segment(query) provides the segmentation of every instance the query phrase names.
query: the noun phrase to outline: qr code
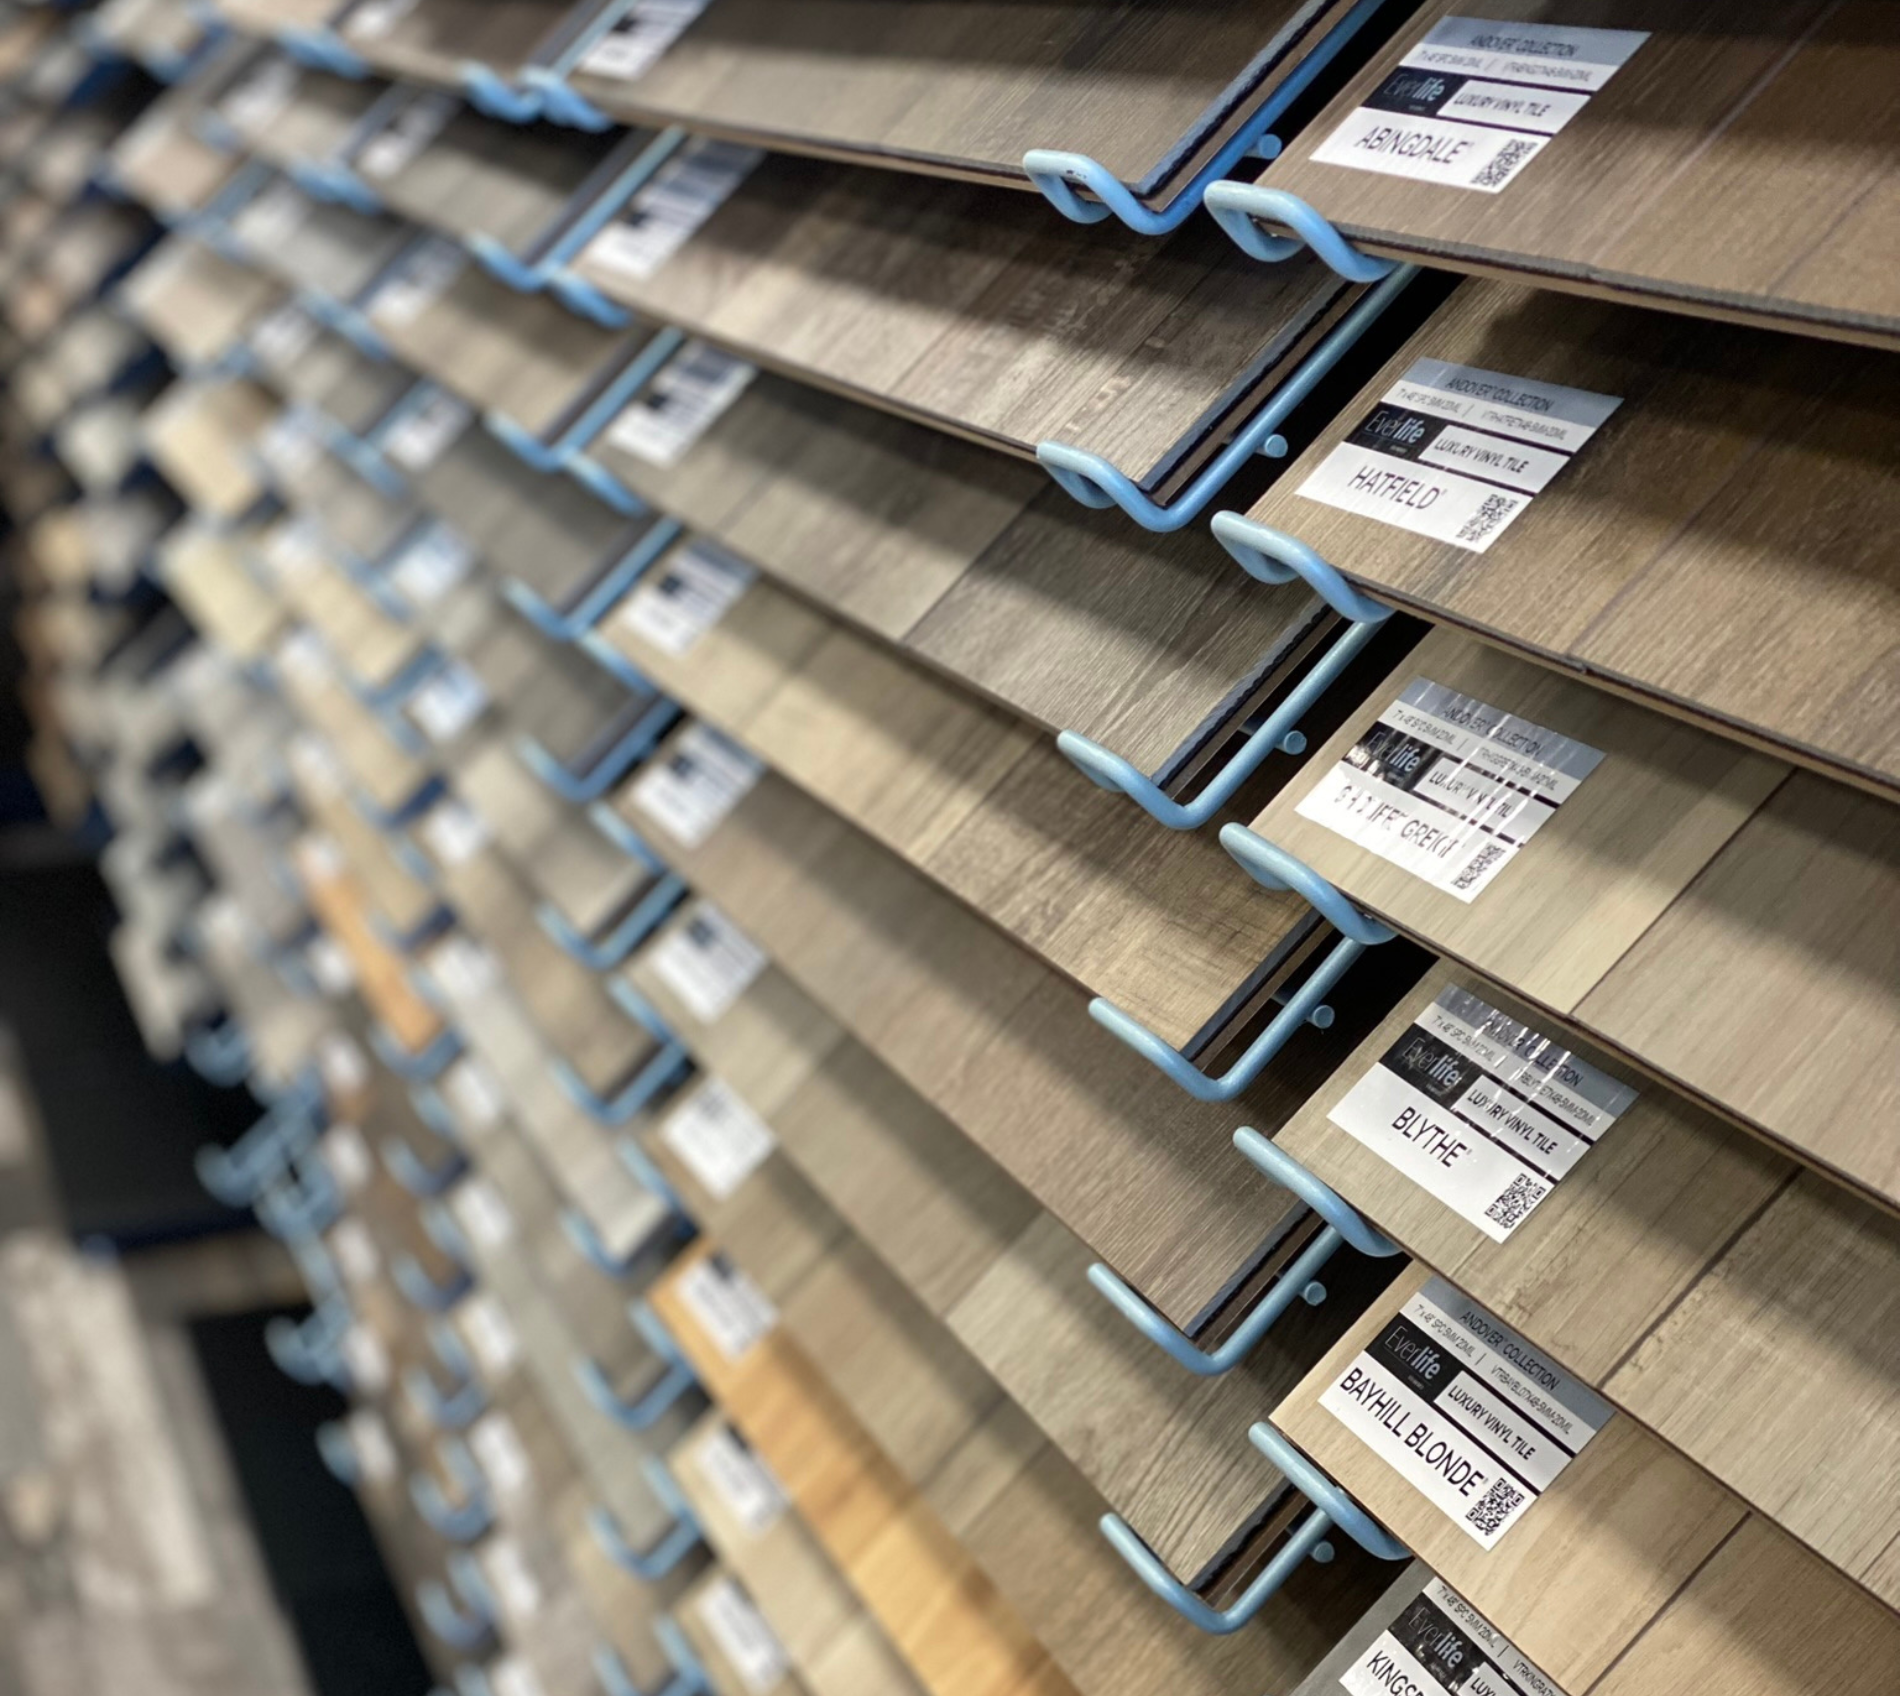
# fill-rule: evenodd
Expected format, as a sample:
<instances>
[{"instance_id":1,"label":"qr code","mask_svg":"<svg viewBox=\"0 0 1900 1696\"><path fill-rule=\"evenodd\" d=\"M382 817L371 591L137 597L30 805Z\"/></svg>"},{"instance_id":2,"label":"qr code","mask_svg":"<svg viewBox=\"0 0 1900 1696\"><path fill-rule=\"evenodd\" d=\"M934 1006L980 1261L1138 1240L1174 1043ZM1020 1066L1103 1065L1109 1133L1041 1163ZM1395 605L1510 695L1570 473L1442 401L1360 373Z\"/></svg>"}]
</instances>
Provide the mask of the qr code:
<instances>
[{"instance_id":1,"label":"qr code","mask_svg":"<svg viewBox=\"0 0 1900 1696\"><path fill-rule=\"evenodd\" d=\"M1511 1184L1486 1210L1485 1216L1508 1230L1513 1229L1549 1192L1550 1186L1524 1174L1512 1178Z\"/></svg>"},{"instance_id":2,"label":"qr code","mask_svg":"<svg viewBox=\"0 0 1900 1696\"><path fill-rule=\"evenodd\" d=\"M1466 1520L1486 1536L1496 1534L1507 1518L1521 1506L1525 1499L1524 1491L1505 1479L1501 1478L1494 1481L1484 1497L1466 1514Z\"/></svg>"},{"instance_id":3,"label":"qr code","mask_svg":"<svg viewBox=\"0 0 1900 1696\"><path fill-rule=\"evenodd\" d=\"M1484 844L1453 880L1453 887L1458 890L1469 889L1498 860L1506 854L1505 845L1493 842Z\"/></svg>"},{"instance_id":4,"label":"qr code","mask_svg":"<svg viewBox=\"0 0 1900 1696\"><path fill-rule=\"evenodd\" d=\"M1492 494L1487 497L1458 533L1458 541L1475 545L1515 514L1522 504L1517 498L1501 494Z\"/></svg>"},{"instance_id":5,"label":"qr code","mask_svg":"<svg viewBox=\"0 0 1900 1696\"><path fill-rule=\"evenodd\" d=\"M1541 147L1541 140L1516 139L1507 143L1498 153L1472 180L1472 187L1483 189L1501 188L1525 161Z\"/></svg>"}]
</instances>

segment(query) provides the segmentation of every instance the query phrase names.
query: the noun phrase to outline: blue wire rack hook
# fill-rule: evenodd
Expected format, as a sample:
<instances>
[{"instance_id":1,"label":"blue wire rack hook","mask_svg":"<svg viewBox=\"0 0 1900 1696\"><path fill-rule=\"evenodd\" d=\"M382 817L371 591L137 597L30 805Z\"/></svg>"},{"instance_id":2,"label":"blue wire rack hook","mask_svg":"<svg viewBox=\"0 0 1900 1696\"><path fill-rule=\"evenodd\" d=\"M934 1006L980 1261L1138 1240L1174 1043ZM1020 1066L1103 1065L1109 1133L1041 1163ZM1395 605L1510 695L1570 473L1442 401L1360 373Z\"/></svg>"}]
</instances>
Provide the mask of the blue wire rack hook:
<instances>
[{"instance_id":1,"label":"blue wire rack hook","mask_svg":"<svg viewBox=\"0 0 1900 1696\"><path fill-rule=\"evenodd\" d=\"M644 1301L636 1301L628 1307L628 1318L664 1369L640 1397L630 1402L619 1395L605 1371L591 1355L576 1356L571 1369L593 1406L621 1428L640 1432L652 1428L699 1380L669 1333Z\"/></svg>"},{"instance_id":2,"label":"blue wire rack hook","mask_svg":"<svg viewBox=\"0 0 1900 1696\"><path fill-rule=\"evenodd\" d=\"M418 1584L415 1593L417 1608L430 1632L446 1647L459 1652L469 1652L488 1642L493 1630L492 1620L474 1608L463 1609L440 1580L428 1579Z\"/></svg>"},{"instance_id":3,"label":"blue wire rack hook","mask_svg":"<svg viewBox=\"0 0 1900 1696\"><path fill-rule=\"evenodd\" d=\"M588 1514L588 1529L603 1553L620 1569L645 1582L654 1582L672 1573L701 1542L701 1531L664 1467L652 1456L642 1471L674 1521L645 1550L635 1548L626 1537L612 1511L603 1504L595 1505Z\"/></svg>"},{"instance_id":4,"label":"blue wire rack hook","mask_svg":"<svg viewBox=\"0 0 1900 1696\"><path fill-rule=\"evenodd\" d=\"M1242 568L1259 581L1276 585L1302 579L1332 610L1349 619L1374 625L1389 618L1394 609L1356 590L1335 567L1298 539L1253 521L1234 511L1216 513L1210 525L1214 536Z\"/></svg>"},{"instance_id":5,"label":"blue wire rack hook","mask_svg":"<svg viewBox=\"0 0 1900 1696\"><path fill-rule=\"evenodd\" d=\"M435 1532L452 1542L466 1545L477 1541L493 1526L493 1509L480 1469L461 1438L445 1438L437 1447L447 1469L453 1473L463 1500L453 1503L434 1474L424 1470L411 1473L408 1482L409 1498L418 1513Z\"/></svg>"},{"instance_id":6,"label":"blue wire rack hook","mask_svg":"<svg viewBox=\"0 0 1900 1696\"><path fill-rule=\"evenodd\" d=\"M688 886L677 874L669 872L658 878L652 887L599 942L590 941L550 902L541 902L536 915L543 931L576 961L598 974L617 968L666 919L684 897Z\"/></svg>"},{"instance_id":7,"label":"blue wire rack hook","mask_svg":"<svg viewBox=\"0 0 1900 1696\"><path fill-rule=\"evenodd\" d=\"M1220 226L1248 256L1267 262L1283 262L1306 248L1344 279L1357 283L1376 283L1414 268L1401 261L1377 258L1359 251L1322 215L1307 202L1285 190L1236 182L1216 182L1205 192L1204 204ZM1290 232L1289 236L1271 235L1261 227L1267 222Z\"/></svg>"},{"instance_id":8,"label":"blue wire rack hook","mask_svg":"<svg viewBox=\"0 0 1900 1696\"><path fill-rule=\"evenodd\" d=\"M696 1696L709 1688L708 1675L674 1622L663 1616L655 1622L653 1630L672 1668L671 1677L650 1696ZM634 1681L617 1651L603 1643L596 1648L591 1659L595 1676L605 1696L648 1696Z\"/></svg>"},{"instance_id":9,"label":"blue wire rack hook","mask_svg":"<svg viewBox=\"0 0 1900 1696\"><path fill-rule=\"evenodd\" d=\"M450 1325L439 1321L430 1328L429 1339L432 1352L455 1383L455 1388L445 1391L437 1383L431 1371L421 1362L414 1362L404 1371L403 1388L412 1405L440 1431L465 1430L488 1406L488 1397L472 1358Z\"/></svg>"}]
</instances>

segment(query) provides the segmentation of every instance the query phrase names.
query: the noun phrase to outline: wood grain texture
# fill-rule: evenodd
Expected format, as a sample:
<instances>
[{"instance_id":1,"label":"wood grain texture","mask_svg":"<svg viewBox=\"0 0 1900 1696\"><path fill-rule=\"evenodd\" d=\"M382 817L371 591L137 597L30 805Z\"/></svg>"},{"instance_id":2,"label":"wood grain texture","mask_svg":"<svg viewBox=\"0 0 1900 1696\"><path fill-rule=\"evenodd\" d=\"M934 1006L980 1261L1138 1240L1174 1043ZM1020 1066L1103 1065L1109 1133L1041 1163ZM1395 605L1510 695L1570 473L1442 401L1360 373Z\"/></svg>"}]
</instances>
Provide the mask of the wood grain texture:
<instances>
[{"instance_id":1,"label":"wood grain texture","mask_svg":"<svg viewBox=\"0 0 1900 1696\"><path fill-rule=\"evenodd\" d=\"M1652 36L1549 146L1497 195L1469 192L1314 162L1311 154L1438 18L1458 12L1454 0L1437 0L1384 48L1270 168L1264 180L1308 200L1349 234L1382 251L1427 257L1434 264L1535 274L1554 285L1800 328L1808 333L1892 345L1900 328L1900 296L1879 257L1890 251L1893 206L1880 177L1892 146L1894 115L1886 98L1900 44L1890 14L1870 4L1721 5L1685 0L1660 8L1630 3L1591 7L1591 25L1648 30ZM1541 0L1502 0L1486 14L1501 21L1576 22L1577 14Z\"/></svg>"}]
</instances>

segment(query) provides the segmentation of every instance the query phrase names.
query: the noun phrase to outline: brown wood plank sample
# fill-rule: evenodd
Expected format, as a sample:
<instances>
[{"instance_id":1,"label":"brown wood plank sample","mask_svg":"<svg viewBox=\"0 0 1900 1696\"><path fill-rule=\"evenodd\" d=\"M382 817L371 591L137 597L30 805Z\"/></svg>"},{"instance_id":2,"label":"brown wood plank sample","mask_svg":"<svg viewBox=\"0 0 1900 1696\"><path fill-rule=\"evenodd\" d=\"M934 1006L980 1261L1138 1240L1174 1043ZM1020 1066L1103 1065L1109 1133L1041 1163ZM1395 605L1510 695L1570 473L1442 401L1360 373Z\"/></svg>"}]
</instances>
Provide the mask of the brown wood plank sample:
<instances>
[{"instance_id":1,"label":"brown wood plank sample","mask_svg":"<svg viewBox=\"0 0 1900 1696\"><path fill-rule=\"evenodd\" d=\"M1900 425L1900 361L1858 350L1475 280L1460 288L1253 507L1249 516L1300 539L1375 594L1586 670L1862 783L1900 786L1900 740L1894 731L1892 654L1900 640L1900 591L1887 545L1897 515L1888 470ZM1622 404L1579 454L1483 554L1436 541L1299 495L1300 486L1418 358L1432 358L1620 398Z\"/></svg>"},{"instance_id":2,"label":"brown wood plank sample","mask_svg":"<svg viewBox=\"0 0 1900 1696\"><path fill-rule=\"evenodd\" d=\"M1900 345L1900 298L1891 264L1895 208L1886 184L1896 135L1891 91L1900 49L1893 16L1879 5L1808 0L1796 4L1620 3L1589 8L1590 26L1649 31L1651 37L1517 177L1493 195L1317 162L1312 155L1434 23L1459 11L1457 0L1435 0L1349 83L1267 171L1265 183L1298 195L1368 247L1453 267L1535 275L1555 286L1885 345ZM1542 0L1497 0L1485 15L1500 22L1581 22L1576 10Z\"/></svg>"}]
</instances>

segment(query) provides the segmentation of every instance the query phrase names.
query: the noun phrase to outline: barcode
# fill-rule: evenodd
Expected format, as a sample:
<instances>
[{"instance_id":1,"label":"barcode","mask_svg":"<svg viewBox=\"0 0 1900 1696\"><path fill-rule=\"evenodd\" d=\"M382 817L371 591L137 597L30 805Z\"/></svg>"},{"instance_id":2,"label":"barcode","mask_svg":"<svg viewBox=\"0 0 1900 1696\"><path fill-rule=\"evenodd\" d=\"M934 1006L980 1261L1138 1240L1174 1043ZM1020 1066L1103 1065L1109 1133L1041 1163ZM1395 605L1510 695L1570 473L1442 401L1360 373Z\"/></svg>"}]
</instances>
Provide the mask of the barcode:
<instances>
[{"instance_id":1,"label":"barcode","mask_svg":"<svg viewBox=\"0 0 1900 1696\"><path fill-rule=\"evenodd\" d=\"M584 55L579 67L582 71L631 81L644 74L705 7L709 0L634 0L630 12Z\"/></svg>"},{"instance_id":2,"label":"barcode","mask_svg":"<svg viewBox=\"0 0 1900 1696\"><path fill-rule=\"evenodd\" d=\"M1521 501L1499 494L1494 494L1486 497L1478 509L1458 533L1458 541L1477 544L1520 508Z\"/></svg>"},{"instance_id":3,"label":"barcode","mask_svg":"<svg viewBox=\"0 0 1900 1696\"><path fill-rule=\"evenodd\" d=\"M436 138L459 107L456 98L444 93L428 93L418 95L394 115L387 127L364 144L357 156L356 165L362 173L380 179L388 179L406 168Z\"/></svg>"},{"instance_id":4,"label":"barcode","mask_svg":"<svg viewBox=\"0 0 1900 1696\"><path fill-rule=\"evenodd\" d=\"M585 257L641 280L649 279L725 201L764 156L760 150L705 137L689 141L631 200L621 217L596 236Z\"/></svg>"},{"instance_id":5,"label":"barcode","mask_svg":"<svg viewBox=\"0 0 1900 1696\"><path fill-rule=\"evenodd\" d=\"M1503 857L1507 850L1503 844L1493 842L1484 844L1473 858L1453 880L1453 888L1460 890L1471 888L1478 881L1494 862Z\"/></svg>"},{"instance_id":6,"label":"barcode","mask_svg":"<svg viewBox=\"0 0 1900 1696\"><path fill-rule=\"evenodd\" d=\"M1525 1499L1524 1492L1507 1480L1500 1478L1494 1481L1484 1497L1466 1514L1466 1520L1486 1536L1495 1534L1511 1514L1515 1512Z\"/></svg>"},{"instance_id":7,"label":"barcode","mask_svg":"<svg viewBox=\"0 0 1900 1696\"><path fill-rule=\"evenodd\" d=\"M695 339L688 342L616 421L608 437L610 444L662 468L675 465L691 445L743 394L758 372L752 364Z\"/></svg>"},{"instance_id":8,"label":"barcode","mask_svg":"<svg viewBox=\"0 0 1900 1696\"><path fill-rule=\"evenodd\" d=\"M1520 140L1509 141L1489 163L1477 173L1472 182L1473 187L1487 189L1500 187L1513 175L1519 166L1542 145L1541 140Z\"/></svg>"},{"instance_id":9,"label":"barcode","mask_svg":"<svg viewBox=\"0 0 1900 1696\"><path fill-rule=\"evenodd\" d=\"M1486 1210L1486 1216L1509 1231L1522 1221L1549 1192L1550 1186L1524 1173L1513 1178L1508 1188L1492 1202Z\"/></svg>"}]
</instances>

